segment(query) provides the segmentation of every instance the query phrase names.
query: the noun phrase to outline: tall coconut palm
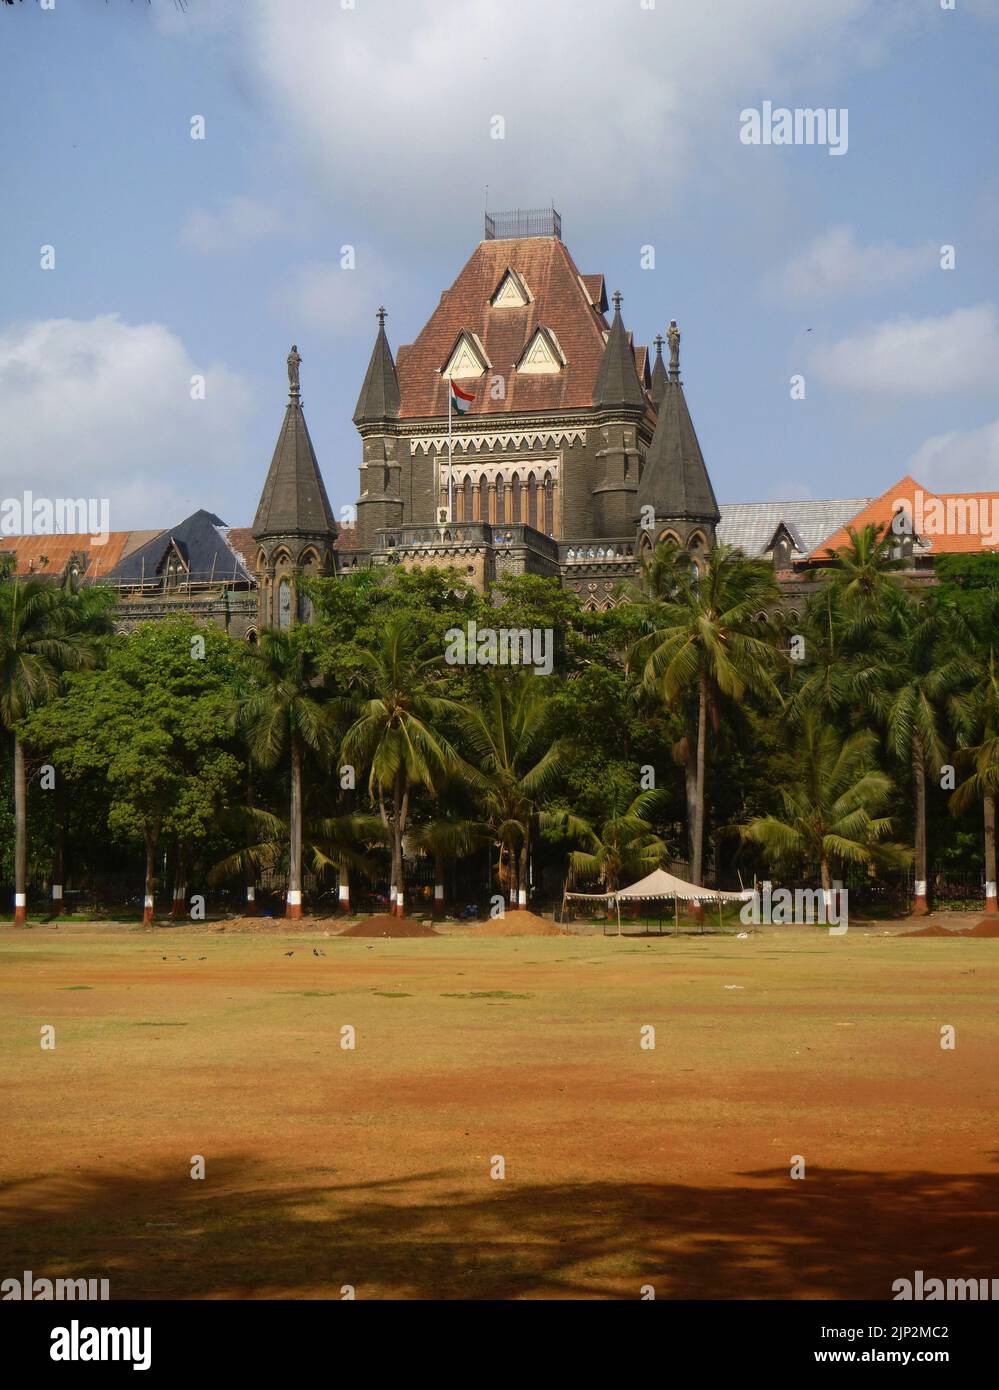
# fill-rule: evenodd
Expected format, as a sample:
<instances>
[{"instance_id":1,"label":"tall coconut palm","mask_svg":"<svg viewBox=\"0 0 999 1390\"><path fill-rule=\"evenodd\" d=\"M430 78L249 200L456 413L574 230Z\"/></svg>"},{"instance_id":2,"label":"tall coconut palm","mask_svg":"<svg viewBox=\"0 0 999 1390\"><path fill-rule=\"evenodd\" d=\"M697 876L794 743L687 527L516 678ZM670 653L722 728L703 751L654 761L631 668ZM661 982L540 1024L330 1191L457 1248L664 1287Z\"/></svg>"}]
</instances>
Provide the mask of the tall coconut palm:
<instances>
[{"instance_id":1,"label":"tall coconut palm","mask_svg":"<svg viewBox=\"0 0 999 1390\"><path fill-rule=\"evenodd\" d=\"M477 793L498 850L498 876L501 886L507 886L511 905L526 908L528 900L530 849L536 831L559 828L565 816L545 810L542 803L569 756L569 744L565 739L552 740L548 721L549 705L543 677L523 672L492 684L486 697L462 715L463 730L478 773Z\"/></svg>"},{"instance_id":2,"label":"tall coconut palm","mask_svg":"<svg viewBox=\"0 0 999 1390\"><path fill-rule=\"evenodd\" d=\"M979 604L967 615L969 674L968 688L951 698L951 715L964 743L963 760L971 760L972 773L953 793L949 803L953 812L962 813L977 799L982 802L985 854L986 914L999 914L997 895L996 795L999 790L999 588L991 587L982 594Z\"/></svg>"},{"instance_id":3,"label":"tall coconut palm","mask_svg":"<svg viewBox=\"0 0 999 1390\"><path fill-rule=\"evenodd\" d=\"M626 806L609 805L607 815L597 827L576 817L567 818L567 830L586 847L571 851L569 858L569 882L574 886L580 883L597 883L610 896L626 882L642 877L661 865L668 852L668 846L655 832L650 818L663 797L661 791L643 790Z\"/></svg>"},{"instance_id":4,"label":"tall coconut palm","mask_svg":"<svg viewBox=\"0 0 999 1390\"><path fill-rule=\"evenodd\" d=\"M19 721L59 693L61 673L93 664L96 654L94 637L80 617L74 596L42 579L19 580L15 578L0 582L0 726L13 739L15 822L15 926L26 925L27 863L27 789L24 749L17 731Z\"/></svg>"},{"instance_id":5,"label":"tall coconut palm","mask_svg":"<svg viewBox=\"0 0 999 1390\"><path fill-rule=\"evenodd\" d=\"M877 862L897 864L905 862L908 850L885 841L893 822L879 813L887 806L894 785L877 764L878 736L868 729L844 738L815 708L802 715L789 753L775 761L775 776L780 788L781 813L756 817L739 827L743 840L760 845L775 867L789 866L818 874L826 896L832 891L832 867Z\"/></svg>"},{"instance_id":6,"label":"tall coconut palm","mask_svg":"<svg viewBox=\"0 0 999 1390\"><path fill-rule=\"evenodd\" d=\"M847 527L848 544L826 551L827 563L817 571L817 576L828 584L832 594L840 603L853 622L870 627L877 622L879 605L896 585L891 576L901 563L896 553L898 538L890 529L878 524L868 524L858 529Z\"/></svg>"},{"instance_id":7,"label":"tall coconut palm","mask_svg":"<svg viewBox=\"0 0 999 1390\"><path fill-rule=\"evenodd\" d=\"M460 764L459 756L441 730L446 720L459 716L460 706L434 693L442 656L441 648L419 643L408 620L400 615L387 620L376 646L361 653L355 690L341 705L356 716L344 735L340 754L345 763L367 771L369 793L375 802L390 845L391 857L390 893L393 913L404 916L403 841L409 825L411 796L415 788L422 786L432 793L436 785Z\"/></svg>"},{"instance_id":8,"label":"tall coconut palm","mask_svg":"<svg viewBox=\"0 0 999 1390\"><path fill-rule=\"evenodd\" d=\"M287 755L290 778L290 794L288 828L288 880L286 894L286 917L294 919L301 917L303 818L302 812L303 758L307 750L325 762L335 753L336 737L327 696L303 628L263 631L258 644L247 651L252 688L236 701L233 719L235 727L243 732L252 759L263 767L274 767Z\"/></svg>"},{"instance_id":9,"label":"tall coconut palm","mask_svg":"<svg viewBox=\"0 0 999 1390\"><path fill-rule=\"evenodd\" d=\"M756 621L758 614L779 601L780 593L769 562L747 558L740 550L719 544L709 552L703 570L696 569L687 553L675 545L657 546L646 573L647 592L638 600L644 604L646 632L632 647L629 660L643 664L643 685L668 705L682 702L690 693L696 697L696 751L692 784L694 803L689 810L693 822L691 875L694 883L702 884L705 811L705 777L709 712L712 702L741 700L747 691L779 700L776 676L783 663L771 630Z\"/></svg>"},{"instance_id":10,"label":"tall coconut palm","mask_svg":"<svg viewBox=\"0 0 999 1390\"><path fill-rule=\"evenodd\" d=\"M468 856L488 845L491 839L489 826L484 822L466 818L451 812L446 812L413 826L409 837L414 847L432 857L434 864L434 886L433 911L434 917L443 913L445 906L448 863Z\"/></svg>"},{"instance_id":11,"label":"tall coconut palm","mask_svg":"<svg viewBox=\"0 0 999 1390\"><path fill-rule=\"evenodd\" d=\"M928 907L927 775L937 776L948 755L943 730L943 712L946 700L968 675L968 657L951 644L958 618L955 610L932 595L924 596L897 590L884 607L877 634L878 654L868 701L883 726L889 751L911 769L913 792L915 878L914 913L926 914Z\"/></svg>"}]
</instances>

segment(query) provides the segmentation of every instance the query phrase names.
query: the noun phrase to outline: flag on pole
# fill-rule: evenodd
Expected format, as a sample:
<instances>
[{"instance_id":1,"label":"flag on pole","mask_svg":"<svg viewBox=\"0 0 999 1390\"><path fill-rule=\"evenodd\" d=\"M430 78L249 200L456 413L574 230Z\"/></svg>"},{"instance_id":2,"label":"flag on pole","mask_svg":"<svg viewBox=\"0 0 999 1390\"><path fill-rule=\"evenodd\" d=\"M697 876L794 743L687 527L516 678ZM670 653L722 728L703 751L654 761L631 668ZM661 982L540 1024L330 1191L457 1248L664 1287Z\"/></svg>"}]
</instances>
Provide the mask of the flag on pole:
<instances>
[{"instance_id":1,"label":"flag on pole","mask_svg":"<svg viewBox=\"0 0 999 1390\"><path fill-rule=\"evenodd\" d=\"M467 412L471 404L474 400L474 394L465 392L451 379L450 384L451 399L457 413L463 415Z\"/></svg>"}]
</instances>

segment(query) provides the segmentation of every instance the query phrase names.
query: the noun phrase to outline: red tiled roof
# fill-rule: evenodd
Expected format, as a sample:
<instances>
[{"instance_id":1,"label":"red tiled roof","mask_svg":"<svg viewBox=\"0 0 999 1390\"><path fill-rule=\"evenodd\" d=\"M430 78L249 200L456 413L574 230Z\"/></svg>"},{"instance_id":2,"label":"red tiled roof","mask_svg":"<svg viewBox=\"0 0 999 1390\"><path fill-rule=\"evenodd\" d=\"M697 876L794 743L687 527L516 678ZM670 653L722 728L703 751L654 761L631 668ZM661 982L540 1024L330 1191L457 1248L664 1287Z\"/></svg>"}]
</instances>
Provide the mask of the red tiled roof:
<instances>
[{"instance_id":1,"label":"red tiled roof","mask_svg":"<svg viewBox=\"0 0 999 1390\"><path fill-rule=\"evenodd\" d=\"M929 554L974 553L997 548L995 539L990 543L988 535L993 521L999 532L999 492L933 493L907 474L880 496L872 501L851 520L816 547L810 555L813 560L827 558L826 552L849 544L848 527L858 532L869 523L889 527L901 501L905 500L910 510L915 538L929 547ZM969 514L978 521L974 529L968 524ZM975 503L973 509L963 505ZM948 523L948 503L951 519Z\"/></svg>"},{"instance_id":2,"label":"red tiled roof","mask_svg":"<svg viewBox=\"0 0 999 1390\"><path fill-rule=\"evenodd\" d=\"M553 236L485 241L479 244L413 344L399 347L396 360L401 396L400 418L448 415L447 385L440 374L462 330L478 336L491 366L483 377L459 383L476 394L468 414L478 416L579 408L590 406L605 344L606 320L587 300L593 289L584 290L577 268L563 243ZM553 331L568 362L557 375L517 373L513 367L539 324ZM493 308L490 301L509 266L523 278L533 298L524 308ZM489 378L497 373L506 379L505 399L492 401L488 388ZM595 288L599 276L582 277Z\"/></svg>"},{"instance_id":3,"label":"red tiled roof","mask_svg":"<svg viewBox=\"0 0 999 1390\"><path fill-rule=\"evenodd\" d=\"M15 573L21 577L33 573L46 576L61 576L74 553L82 553L86 558L86 578L93 578L105 576L134 545L126 547L133 535L146 533L122 532L110 532L104 545L94 544L98 538L89 533L77 534L59 534L0 537L0 554L13 552L15 559Z\"/></svg>"},{"instance_id":4,"label":"red tiled roof","mask_svg":"<svg viewBox=\"0 0 999 1390\"><path fill-rule=\"evenodd\" d=\"M239 557L243 562L249 574L253 575L256 567L256 557L257 549L252 534L252 529L248 527L240 528L230 527L226 533L226 539L229 546Z\"/></svg>"}]
</instances>

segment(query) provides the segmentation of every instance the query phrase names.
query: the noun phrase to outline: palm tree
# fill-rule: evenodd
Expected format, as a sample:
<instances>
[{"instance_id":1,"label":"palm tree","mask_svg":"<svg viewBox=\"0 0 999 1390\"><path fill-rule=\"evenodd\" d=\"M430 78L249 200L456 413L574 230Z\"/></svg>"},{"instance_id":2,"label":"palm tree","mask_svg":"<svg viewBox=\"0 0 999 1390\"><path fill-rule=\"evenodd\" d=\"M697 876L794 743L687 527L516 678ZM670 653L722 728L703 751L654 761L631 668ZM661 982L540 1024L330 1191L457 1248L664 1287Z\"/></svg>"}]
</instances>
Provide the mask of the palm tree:
<instances>
[{"instance_id":1,"label":"palm tree","mask_svg":"<svg viewBox=\"0 0 999 1390\"><path fill-rule=\"evenodd\" d=\"M413 846L431 856L434 862L434 886L433 913L435 917L444 911L447 864L468 856L490 842L490 829L485 823L447 812L413 827L409 837Z\"/></svg>"},{"instance_id":2,"label":"palm tree","mask_svg":"<svg viewBox=\"0 0 999 1390\"><path fill-rule=\"evenodd\" d=\"M749 691L780 700L774 677L781 661L772 633L757 623L757 614L780 601L780 594L771 565L766 560L750 559L737 549L719 543L709 553L702 571L696 568L687 552L672 544L657 547L646 572L647 593L639 598L645 604L647 633L634 644L628 659L643 663L643 685L668 705L682 700L689 692L697 694L696 748L692 789L695 803L688 809L693 823L691 879L702 884L705 807L705 768L709 707L723 698L737 702Z\"/></svg>"},{"instance_id":3,"label":"palm tree","mask_svg":"<svg viewBox=\"0 0 999 1390\"><path fill-rule=\"evenodd\" d=\"M612 804L606 817L598 828L576 817L566 817L568 832L584 843L587 848L571 851L569 858L569 882L574 886L581 882L598 882L609 897L626 882L642 877L660 865L669 848L656 833L649 818L662 798L661 791L643 790L624 808Z\"/></svg>"},{"instance_id":4,"label":"palm tree","mask_svg":"<svg viewBox=\"0 0 999 1390\"><path fill-rule=\"evenodd\" d=\"M17 580L0 582L0 724L13 741L15 821L15 926L26 925L27 861L27 790L24 750L18 731L20 720L58 694L63 671L84 668L95 660L95 636L79 620L80 614L73 595L41 579Z\"/></svg>"},{"instance_id":5,"label":"palm tree","mask_svg":"<svg viewBox=\"0 0 999 1390\"><path fill-rule=\"evenodd\" d=\"M775 865L791 865L819 873L823 891L828 896L832 887L831 868L836 865L904 862L908 852L900 846L884 842L893 822L878 814L888 803L893 787L891 779L876 766L878 739L874 731L864 730L844 738L817 710L809 709L802 714L790 753L775 761L775 780L779 783L782 814L755 817L739 828L743 839L761 846Z\"/></svg>"},{"instance_id":6,"label":"palm tree","mask_svg":"<svg viewBox=\"0 0 999 1390\"><path fill-rule=\"evenodd\" d=\"M469 749L480 775L476 789L498 850L497 874L501 887L507 883L511 906L527 908L530 848L534 834L539 830L558 829L564 822L564 814L542 810L541 802L565 764L570 750L566 739L550 740L548 696L541 677L522 672L505 680L495 680L483 701L464 713L462 722Z\"/></svg>"},{"instance_id":7,"label":"palm tree","mask_svg":"<svg viewBox=\"0 0 999 1390\"><path fill-rule=\"evenodd\" d=\"M369 770L369 793L376 802L391 850L390 897L394 914L404 916L403 842L409 823L411 794L420 785L433 794L435 786L461 763L451 743L438 731L446 718L459 715L459 705L434 694L435 675L442 661L441 648L419 643L409 622L404 616L394 616L382 628L378 645L361 653L355 693L340 705L357 715L344 735L341 754L346 763Z\"/></svg>"},{"instance_id":8,"label":"palm tree","mask_svg":"<svg viewBox=\"0 0 999 1390\"><path fill-rule=\"evenodd\" d=\"M928 868L927 833L927 773L936 776L947 757L941 717L945 700L967 677L969 665L966 655L955 650L951 642L959 620L955 609L933 596L913 595L897 589L884 606L877 635L879 648L868 701L885 729L887 745L893 755L911 768L914 810L915 878L914 913L923 915L928 911L927 892Z\"/></svg>"},{"instance_id":9,"label":"palm tree","mask_svg":"<svg viewBox=\"0 0 999 1390\"><path fill-rule=\"evenodd\" d=\"M252 683L250 691L238 699L234 711L234 726L243 731L251 757L263 768L275 767L287 753L290 773L290 810L288 824L288 879L286 897L286 917L295 919L301 916L303 754L308 749L324 761L333 755L337 743L321 675L301 627L288 630L264 630L257 645L246 652Z\"/></svg>"},{"instance_id":10,"label":"palm tree","mask_svg":"<svg viewBox=\"0 0 999 1390\"><path fill-rule=\"evenodd\" d=\"M375 873L375 864L362 847L384 841L383 827L377 817L354 812L330 817L304 817L302 829L303 854L318 877L335 870L341 886L348 884L350 873L359 873L369 878ZM288 820L260 808L245 807L240 810L239 821L247 843L215 864L208 875L210 883L217 884L238 875L256 883L261 873L280 869L287 855L290 837ZM341 907L349 911L349 898L341 894Z\"/></svg>"},{"instance_id":11,"label":"palm tree","mask_svg":"<svg viewBox=\"0 0 999 1390\"><path fill-rule=\"evenodd\" d=\"M881 524L868 524L858 530L848 526L847 531L849 539L846 545L827 550L828 563L816 572L817 576L829 584L831 592L855 622L865 625L876 624L880 604L895 586L890 573L898 569L901 562L895 553L898 538Z\"/></svg>"},{"instance_id":12,"label":"palm tree","mask_svg":"<svg viewBox=\"0 0 999 1390\"><path fill-rule=\"evenodd\" d=\"M953 721L963 739L978 740L963 750L963 758L972 760L973 772L954 792L950 800L951 811L962 813L977 799L982 801L985 851L986 913L992 915L999 913L996 888L997 870L996 834L996 794L999 789L999 588L991 586L982 595L980 604L966 618L970 652L971 678L968 689L954 696L951 702Z\"/></svg>"}]
</instances>

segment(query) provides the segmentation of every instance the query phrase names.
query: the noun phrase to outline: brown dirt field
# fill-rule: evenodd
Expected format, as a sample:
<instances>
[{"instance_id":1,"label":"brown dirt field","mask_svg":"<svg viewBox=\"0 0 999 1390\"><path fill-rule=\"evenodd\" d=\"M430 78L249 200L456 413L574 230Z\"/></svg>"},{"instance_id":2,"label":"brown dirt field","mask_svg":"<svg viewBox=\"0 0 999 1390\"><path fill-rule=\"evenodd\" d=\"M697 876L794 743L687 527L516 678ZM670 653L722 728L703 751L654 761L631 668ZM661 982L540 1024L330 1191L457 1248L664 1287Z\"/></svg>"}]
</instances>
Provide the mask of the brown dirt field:
<instances>
[{"instance_id":1,"label":"brown dirt field","mask_svg":"<svg viewBox=\"0 0 999 1390\"><path fill-rule=\"evenodd\" d=\"M385 914L379 914L361 920L342 931L340 935L347 937L374 938L392 938L399 939L434 937L438 934L433 928L416 919Z\"/></svg>"},{"instance_id":2,"label":"brown dirt field","mask_svg":"<svg viewBox=\"0 0 999 1390\"><path fill-rule=\"evenodd\" d=\"M568 936L569 932L549 920L522 909L507 910L503 918L490 919L473 927L471 934L474 937L500 938L515 937L551 937Z\"/></svg>"},{"instance_id":3,"label":"brown dirt field","mask_svg":"<svg viewBox=\"0 0 999 1390\"><path fill-rule=\"evenodd\" d=\"M650 1282L660 1298L892 1298L891 1282L921 1269L939 1278L993 1275L999 1265L999 1147L995 1139L999 958L991 940L915 940L853 929L841 939L808 929L764 929L741 941L731 937L361 940L279 928L273 935L76 927L61 931L0 929L0 1054L4 1058L0 1179L0 1271L54 1277L108 1276L113 1298L337 1297L346 1283L362 1298L631 1298ZM206 1180L190 1179L192 1155L205 1156ZM789 1179L793 1156L805 1156L807 1178ZM643 1026L656 1027L656 1050L640 1047ZM340 1049L343 1026L356 1028L356 1049ZM43 1026L55 1026L55 1050L40 1049ZM956 1028L955 1049L940 1048L943 1026ZM505 1179L489 1176L496 1154L505 1158Z\"/></svg>"}]
</instances>

